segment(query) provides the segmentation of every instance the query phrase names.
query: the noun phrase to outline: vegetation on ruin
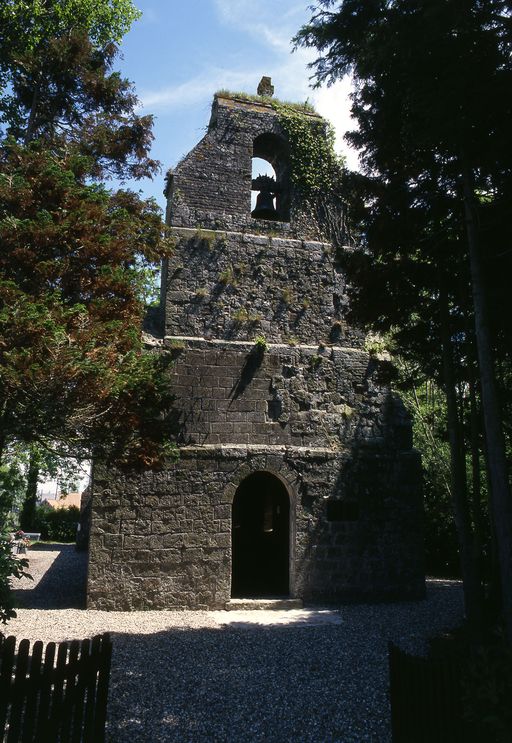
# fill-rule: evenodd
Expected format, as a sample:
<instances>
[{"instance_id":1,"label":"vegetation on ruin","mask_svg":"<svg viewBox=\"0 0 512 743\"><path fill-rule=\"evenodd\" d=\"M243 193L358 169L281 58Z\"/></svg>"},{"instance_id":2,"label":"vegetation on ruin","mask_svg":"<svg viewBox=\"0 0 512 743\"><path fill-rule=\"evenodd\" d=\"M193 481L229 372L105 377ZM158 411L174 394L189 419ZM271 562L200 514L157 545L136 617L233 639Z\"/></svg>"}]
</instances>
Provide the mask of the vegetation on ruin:
<instances>
[{"instance_id":1,"label":"vegetation on ruin","mask_svg":"<svg viewBox=\"0 0 512 743\"><path fill-rule=\"evenodd\" d=\"M219 283L220 283L226 286L233 286L233 287L237 285L237 280L234 268L232 266L228 266L228 267L219 273L218 279Z\"/></svg>"},{"instance_id":2,"label":"vegetation on ruin","mask_svg":"<svg viewBox=\"0 0 512 743\"><path fill-rule=\"evenodd\" d=\"M307 198L332 189L336 183L336 175L342 162L334 152L334 130L314 109L310 103L293 103L279 100L275 98L222 90L217 92L215 96L264 103L276 111L280 124L288 139L290 147L290 162L293 185L299 190L302 197Z\"/></svg>"},{"instance_id":3,"label":"vegetation on ruin","mask_svg":"<svg viewBox=\"0 0 512 743\"><path fill-rule=\"evenodd\" d=\"M343 157L336 154L334 147L334 131L331 125L323 119L310 117L298 109L271 98L271 104L277 114L281 126L287 137L289 147L292 185L309 220L314 217L320 229L319 237L325 236L338 247L353 243L355 239L350 223L355 221L349 219L349 204L354 202L354 188L357 187L358 175L350 173L346 170Z\"/></svg>"},{"instance_id":4,"label":"vegetation on ruin","mask_svg":"<svg viewBox=\"0 0 512 743\"><path fill-rule=\"evenodd\" d=\"M259 335L254 338L254 344L257 351L261 353L265 353L269 349L269 345L264 335Z\"/></svg>"},{"instance_id":5,"label":"vegetation on ruin","mask_svg":"<svg viewBox=\"0 0 512 743\"><path fill-rule=\"evenodd\" d=\"M301 103L293 103L269 97L222 90L214 94L218 97L263 103L275 111L280 125L288 140L289 148L291 179L294 190L301 202L304 213L308 215L308 220L313 214L318 224L321 234L340 246L353 243L356 239L350 228L350 221L348 217L348 205L357 190L358 176L347 171L344 165L344 158L336 154L334 147L334 131L331 125L316 112L309 102Z\"/></svg>"},{"instance_id":6,"label":"vegetation on ruin","mask_svg":"<svg viewBox=\"0 0 512 743\"><path fill-rule=\"evenodd\" d=\"M310 115L312 114L319 118L321 117L315 110L313 106L307 101L301 103L285 101L279 101L272 97L262 96L239 91L230 91L225 89L221 89L215 93L215 97L230 99L236 99L244 101L260 103L274 107L274 104L278 103L279 104L293 110L305 112Z\"/></svg>"},{"instance_id":7,"label":"vegetation on ruin","mask_svg":"<svg viewBox=\"0 0 512 743\"><path fill-rule=\"evenodd\" d=\"M331 125L321 119L313 119L309 116L304 116L302 112L276 100L272 99L272 106L278 115L279 122L287 137L290 147L290 159L292 183L299 192L302 198L308 199L332 191L337 184L342 163L334 151L334 131Z\"/></svg>"}]
</instances>

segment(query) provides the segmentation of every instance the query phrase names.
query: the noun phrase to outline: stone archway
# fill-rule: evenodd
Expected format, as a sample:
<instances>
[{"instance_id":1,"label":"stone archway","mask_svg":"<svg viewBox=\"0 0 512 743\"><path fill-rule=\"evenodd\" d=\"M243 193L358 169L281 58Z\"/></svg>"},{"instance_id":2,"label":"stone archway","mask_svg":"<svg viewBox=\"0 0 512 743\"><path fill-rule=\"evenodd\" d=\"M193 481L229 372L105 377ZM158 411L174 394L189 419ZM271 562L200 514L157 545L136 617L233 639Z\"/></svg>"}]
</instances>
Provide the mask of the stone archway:
<instances>
[{"instance_id":1,"label":"stone archway","mask_svg":"<svg viewBox=\"0 0 512 743\"><path fill-rule=\"evenodd\" d=\"M286 488L278 477L266 471L257 471L249 475L239 484L234 497L232 509L232 574L231 597L238 598L288 596L290 579L289 573L290 555L290 499Z\"/></svg>"}]
</instances>

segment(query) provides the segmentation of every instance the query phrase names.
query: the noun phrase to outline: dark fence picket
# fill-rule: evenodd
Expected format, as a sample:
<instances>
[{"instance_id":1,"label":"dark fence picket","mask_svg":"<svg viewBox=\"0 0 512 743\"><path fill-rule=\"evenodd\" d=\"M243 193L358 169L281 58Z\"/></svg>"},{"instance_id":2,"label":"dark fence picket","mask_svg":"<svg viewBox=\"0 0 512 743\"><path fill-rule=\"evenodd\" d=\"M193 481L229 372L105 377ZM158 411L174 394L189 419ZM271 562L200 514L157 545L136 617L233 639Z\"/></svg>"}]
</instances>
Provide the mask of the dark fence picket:
<instances>
[{"instance_id":1,"label":"dark fence picket","mask_svg":"<svg viewBox=\"0 0 512 743\"><path fill-rule=\"evenodd\" d=\"M110 635L106 633L101 638L101 642L100 655L98 669L98 677L96 697L94 731L94 742L103 743L105 736L105 731L107 708L109 679L110 675L112 644L110 639Z\"/></svg>"},{"instance_id":2,"label":"dark fence picket","mask_svg":"<svg viewBox=\"0 0 512 743\"><path fill-rule=\"evenodd\" d=\"M51 701L51 706L49 718L50 722L49 738L52 740L58 738L62 720L64 685L65 681L68 646L68 642L61 642L58 647L56 666L53 675L53 687Z\"/></svg>"},{"instance_id":3,"label":"dark fence picket","mask_svg":"<svg viewBox=\"0 0 512 743\"><path fill-rule=\"evenodd\" d=\"M74 707L74 714L72 728L71 743L81 743L82 739L82 727L84 716L85 699L87 686L87 677L90 647L90 639L82 640L78 662L78 677L76 689L76 701Z\"/></svg>"},{"instance_id":4,"label":"dark fence picket","mask_svg":"<svg viewBox=\"0 0 512 743\"><path fill-rule=\"evenodd\" d=\"M21 640L16 653L16 639L0 637L0 742L13 743L103 743L105 735L106 712L112 645L108 634L88 640L59 643L58 650L55 643L50 643L44 648L41 641L35 642L30 656L30 640Z\"/></svg>"},{"instance_id":5,"label":"dark fence picket","mask_svg":"<svg viewBox=\"0 0 512 743\"><path fill-rule=\"evenodd\" d=\"M11 706L8 719L9 725L9 729L7 739L7 743L19 743L21 736L21 724L27 686L26 679L29 660L30 641L24 639L19 643L16 661L16 667L14 681L12 688Z\"/></svg>"},{"instance_id":6,"label":"dark fence picket","mask_svg":"<svg viewBox=\"0 0 512 743\"><path fill-rule=\"evenodd\" d=\"M3 641L2 648L0 675L0 731L2 735L6 725L9 708L10 696L12 682L11 680L14 663L16 640L15 636L10 636Z\"/></svg>"},{"instance_id":7,"label":"dark fence picket","mask_svg":"<svg viewBox=\"0 0 512 743\"><path fill-rule=\"evenodd\" d=\"M27 687L26 701L24 717L22 743L32 743L36 721L36 717L39 693L41 689L41 673L42 667L43 645L42 641L36 641L33 646L30 664L30 669Z\"/></svg>"},{"instance_id":8,"label":"dark fence picket","mask_svg":"<svg viewBox=\"0 0 512 743\"><path fill-rule=\"evenodd\" d=\"M60 730L61 740L66 741L70 740L73 712L76 699L77 676L78 668L78 659L80 644L78 640L73 640L70 645L69 650L69 658L67 664L65 677L66 683L63 701L63 705Z\"/></svg>"},{"instance_id":9,"label":"dark fence picket","mask_svg":"<svg viewBox=\"0 0 512 743\"><path fill-rule=\"evenodd\" d=\"M96 698L97 676L96 670L98 666L100 655L101 638L97 636L92 639L88 664L88 682L86 691L87 695L84 715L83 736L84 743L94 743L94 718Z\"/></svg>"},{"instance_id":10,"label":"dark fence picket","mask_svg":"<svg viewBox=\"0 0 512 743\"><path fill-rule=\"evenodd\" d=\"M42 676L41 677L41 688L39 698L39 705L36 723L36 740L49 740L49 732L50 726L49 715L51 700L51 692L53 675L54 661L56 650L56 643L51 642L46 645Z\"/></svg>"}]
</instances>

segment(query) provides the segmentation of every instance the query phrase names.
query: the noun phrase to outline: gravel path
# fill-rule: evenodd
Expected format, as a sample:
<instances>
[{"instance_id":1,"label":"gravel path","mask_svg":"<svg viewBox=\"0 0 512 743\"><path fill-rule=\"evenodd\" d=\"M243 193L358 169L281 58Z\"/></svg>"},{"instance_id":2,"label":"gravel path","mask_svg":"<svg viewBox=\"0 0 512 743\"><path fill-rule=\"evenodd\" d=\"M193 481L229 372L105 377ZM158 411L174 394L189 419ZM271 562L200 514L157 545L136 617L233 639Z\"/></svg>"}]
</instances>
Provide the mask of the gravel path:
<instances>
[{"instance_id":1,"label":"gravel path","mask_svg":"<svg viewBox=\"0 0 512 743\"><path fill-rule=\"evenodd\" d=\"M372 605L346 605L333 612L249 612L227 625L225 612L191 612L153 611L125 613L82 610L86 556L67 547L29 552L30 569L35 582L22 581L17 591L18 617L7 625L6 633L45 641L87 637L103 631L111 631L114 645L109 702L107 740L116 743L147 741L240 743L266 740L270 743L293 741L323 743L387 743L391 740L387 688L387 643L390 638L409 650L423 650L425 638L461 622L463 608L460 584L452 581L429 581L427 601Z\"/></svg>"}]
</instances>

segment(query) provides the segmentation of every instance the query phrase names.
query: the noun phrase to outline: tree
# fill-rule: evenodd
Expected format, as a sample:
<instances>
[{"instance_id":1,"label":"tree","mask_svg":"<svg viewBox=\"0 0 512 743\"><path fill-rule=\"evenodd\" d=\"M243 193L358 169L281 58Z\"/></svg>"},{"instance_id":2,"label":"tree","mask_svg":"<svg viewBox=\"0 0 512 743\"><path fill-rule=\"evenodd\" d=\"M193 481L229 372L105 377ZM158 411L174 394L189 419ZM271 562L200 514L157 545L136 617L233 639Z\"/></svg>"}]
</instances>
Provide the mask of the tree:
<instances>
[{"instance_id":1,"label":"tree","mask_svg":"<svg viewBox=\"0 0 512 743\"><path fill-rule=\"evenodd\" d=\"M0 530L5 529L13 531L17 528L18 522L14 514L20 510L26 487L26 480L24 475L23 458L23 454L20 450L20 447L11 445L4 452L0 465Z\"/></svg>"},{"instance_id":2,"label":"tree","mask_svg":"<svg viewBox=\"0 0 512 743\"><path fill-rule=\"evenodd\" d=\"M491 337L486 305L491 272L487 259L498 255L489 239L492 231L502 238L507 231L498 205L510 190L512 161L509 127L511 109L510 98L505 92L512 82L510 4L499 0L439 0L345 1L334 9L332 0L320 0L311 22L299 32L296 42L317 48L321 54L314 64L316 81L331 80L350 72L354 75L353 112L360 128L348 137L361 150L371 196L367 226L368 247L378 260L372 281L386 277L393 302L405 303L407 311L396 311L388 300L377 311L377 324L401 326L400 337L417 348L420 335L411 333L431 324L435 332L422 338L442 348L442 361L437 366L447 393L452 455L452 480L464 567L466 597L475 610L471 536L463 461L464 441L457 392L463 377L455 352L462 332L466 350L477 348L481 400L485 423L486 448L494 526L498 546L503 604L508 637L512 641L512 512L493 358L497 336ZM494 221L492 230L483 230L482 215L486 210ZM472 303L464 295L469 284L472 290ZM474 329L469 328L468 318L473 318Z\"/></svg>"},{"instance_id":3,"label":"tree","mask_svg":"<svg viewBox=\"0 0 512 743\"><path fill-rule=\"evenodd\" d=\"M115 43L137 15L130 0L103 0L97 4L82 0L18 2L14 0L3 5L0 14L5 22L0 39L0 69L5 86L0 103L5 136L0 149L0 352L0 454L14 440L81 456L95 454L121 462L156 463L161 453L159 442L166 426L161 416L169 396L164 357L144 353L140 333L143 313L144 267L160 260L167 250L160 213L155 203L128 191L111 192L97 181L101 176L138 177L153 175L159 165L149 158L152 120L135 114L136 99L132 86L111 69L117 52Z\"/></svg>"},{"instance_id":4,"label":"tree","mask_svg":"<svg viewBox=\"0 0 512 743\"><path fill-rule=\"evenodd\" d=\"M452 495L451 491L450 460L446 420L446 399L442 389L433 380L425 376L421 364L406 362L395 356L395 360L399 373L398 382L402 399L412 416L415 446L422 452L424 502L425 506L425 559L427 575L451 577L460 575L457 548L457 538L451 512Z\"/></svg>"},{"instance_id":5,"label":"tree","mask_svg":"<svg viewBox=\"0 0 512 743\"><path fill-rule=\"evenodd\" d=\"M95 456L119 466L157 466L171 449L165 412L170 399L166 356L144 352L141 334L145 287L145 268L162 259L167 249L161 215L155 203L129 191L112 192L99 182L102 177L135 178L154 175L159 166L150 156L152 118L135 114L137 100L132 85L112 70L117 51L116 44L138 14L130 0L5 0L0 7L0 314L0 491L0 506L6 511L12 498L5 490L13 481L15 449L34 453L28 466L27 519L31 516L41 451L83 458ZM19 577L22 566L14 562L6 541L0 539L0 620L13 616L9 595L10 577Z\"/></svg>"},{"instance_id":6,"label":"tree","mask_svg":"<svg viewBox=\"0 0 512 743\"><path fill-rule=\"evenodd\" d=\"M153 261L162 255L162 224L156 205L124 190L111 195L104 187L84 183L81 157L58 158L36 144L29 148L13 145L3 147L0 178L0 238L3 248L0 258L0 413L3 442L15 440L49 446L58 441L84 459L93 449L100 456L112 455L124 460L132 455L150 464L156 457L158 435L164 424L158 414L165 408L166 380L157 373L166 367L164 358L143 353L140 329L143 310L138 266L142 260Z\"/></svg>"},{"instance_id":7,"label":"tree","mask_svg":"<svg viewBox=\"0 0 512 743\"><path fill-rule=\"evenodd\" d=\"M88 158L89 175L95 178L114 176L120 179L150 177L158 170L158 164L148 156L152 140L152 116L140 116L135 113L137 98L131 84L111 69L119 50L112 41L98 46L88 37L86 28L72 27L66 33L46 39L35 47L29 45L13 57L10 48L6 54L0 45L0 56L9 67L5 77L9 85L0 99L0 123L6 134L24 145L37 138L54 152L74 152Z\"/></svg>"}]
</instances>

